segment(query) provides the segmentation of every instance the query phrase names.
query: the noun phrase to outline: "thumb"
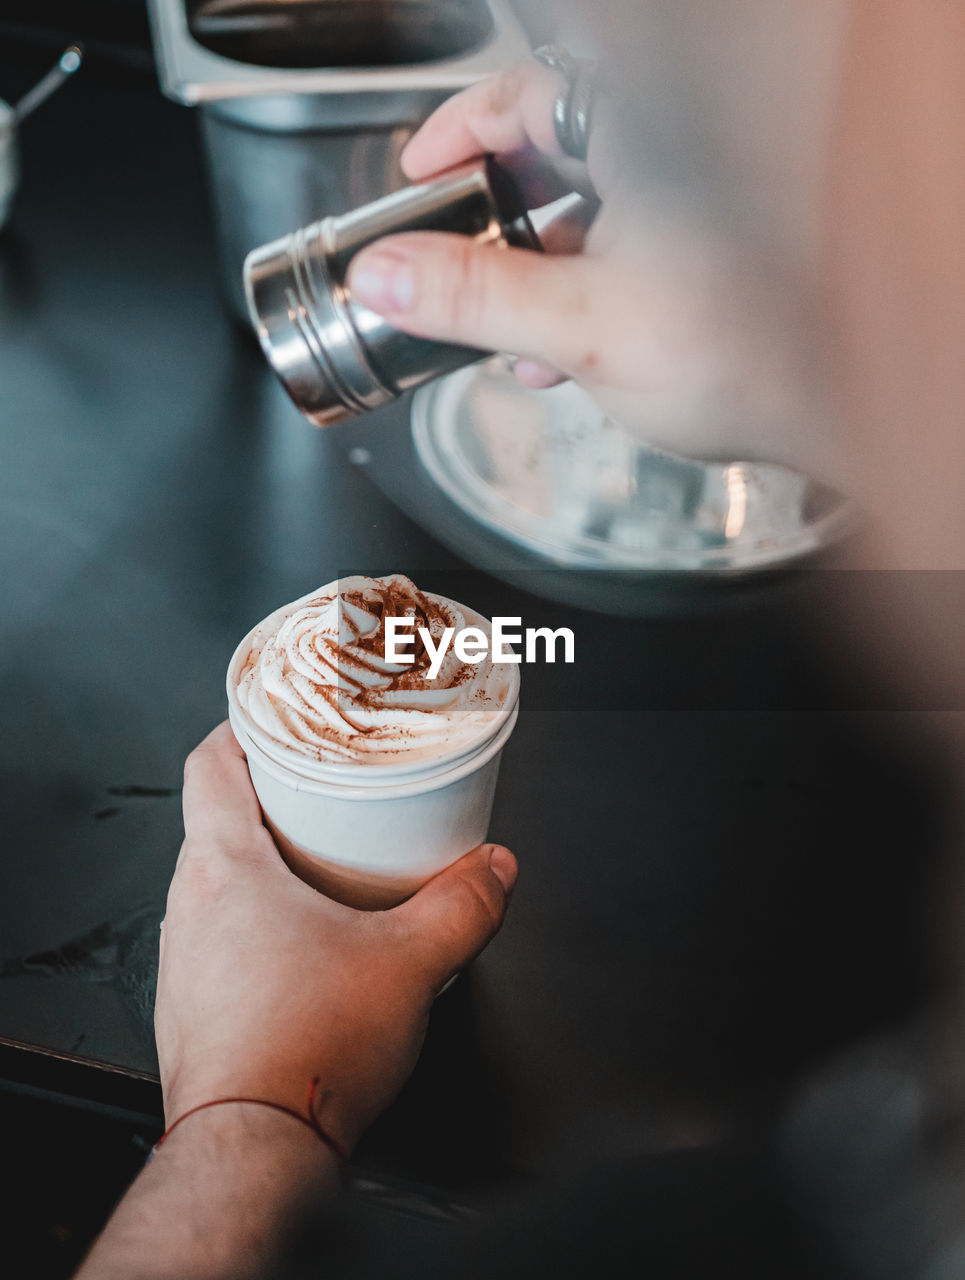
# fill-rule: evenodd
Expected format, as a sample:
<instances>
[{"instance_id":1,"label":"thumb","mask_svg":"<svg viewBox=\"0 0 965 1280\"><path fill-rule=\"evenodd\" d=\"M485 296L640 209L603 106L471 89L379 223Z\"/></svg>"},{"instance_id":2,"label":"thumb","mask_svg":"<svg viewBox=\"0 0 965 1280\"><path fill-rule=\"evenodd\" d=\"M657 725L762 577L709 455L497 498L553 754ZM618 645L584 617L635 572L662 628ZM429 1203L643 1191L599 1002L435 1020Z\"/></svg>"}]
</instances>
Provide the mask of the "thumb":
<instances>
[{"instance_id":1,"label":"thumb","mask_svg":"<svg viewBox=\"0 0 965 1280\"><path fill-rule=\"evenodd\" d=\"M411 898L392 912L397 924L413 942L422 957L430 983L438 990L452 974L463 968L485 947L501 926L509 896L516 881L517 865L513 854L502 846L487 844L480 846L434 877Z\"/></svg>"},{"instance_id":2,"label":"thumb","mask_svg":"<svg viewBox=\"0 0 965 1280\"><path fill-rule=\"evenodd\" d=\"M444 233L414 232L383 239L361 251L352 262L346 282L354 299L389 320L396 327L418 335L494 351L502 350L546 363L575 376L595 358L582 347L592 326L586 323L592 296L587 284L586 259L580 255L555 255L478 242L466 236Z\"/></svg>"}]
</instances>

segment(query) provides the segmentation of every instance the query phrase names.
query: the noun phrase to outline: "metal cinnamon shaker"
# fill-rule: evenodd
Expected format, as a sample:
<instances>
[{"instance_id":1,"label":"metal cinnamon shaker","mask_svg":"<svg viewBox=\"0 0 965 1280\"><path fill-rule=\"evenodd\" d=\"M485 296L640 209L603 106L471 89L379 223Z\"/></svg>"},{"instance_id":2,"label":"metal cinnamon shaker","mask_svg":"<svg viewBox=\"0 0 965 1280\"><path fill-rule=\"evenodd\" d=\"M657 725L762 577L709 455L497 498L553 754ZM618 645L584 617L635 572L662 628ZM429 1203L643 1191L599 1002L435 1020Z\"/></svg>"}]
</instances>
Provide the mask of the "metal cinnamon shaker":
<instances>
[{"instance_id":1,"label":"metal cinnamon shaker","mask_svg":"<svg viewBox=\"0 0 965 1280\"><path fill-rule=\"evenodd\" d=\"M486 353L473 348L410 336L352 299L345 280L355 253L385 235L414 230L457 232L484 242L536 249L541 248L515 183L489 156L453 168L343 215L328 217L251 252L244 263L244 284L249 313L265 354L297 407L317 425L328 425L390 402L404 392L483 357Z\"/></svg>"}]
</instances>

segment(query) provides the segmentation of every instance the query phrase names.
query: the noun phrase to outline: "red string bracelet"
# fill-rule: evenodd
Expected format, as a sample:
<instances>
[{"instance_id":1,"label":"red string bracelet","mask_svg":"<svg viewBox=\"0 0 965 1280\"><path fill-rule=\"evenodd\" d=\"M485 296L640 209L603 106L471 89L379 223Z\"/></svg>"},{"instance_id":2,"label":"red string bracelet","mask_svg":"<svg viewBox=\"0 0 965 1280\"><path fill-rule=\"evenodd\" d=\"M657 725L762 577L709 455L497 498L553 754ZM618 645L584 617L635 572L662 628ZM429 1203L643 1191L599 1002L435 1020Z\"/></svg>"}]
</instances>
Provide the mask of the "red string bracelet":
<instances>
[{"instance_id":1,"label":"red string bracelet","mask_svg":"<svg viewBox=\"0 0 965 1280\"><path fill-rule=\"evenodd\" d=\"M151 1154L158 1150L177 1127L185 1120L196 1113L215 1106L237 1103L242 1103L266 1107L287 1114L309 1128L335 1156L342 1167L348 1164L348 1152L338 1140L324 1130L316 1117L314 1107L316 1089L320 1081L320 1077L314 1077L309 1084L307 1103L307 1116L284 1104L270 1100L247 1097L229 1097L212 1100L195 1106L183 1114L168 1127L155 1144Z\"/></svg>"}]
</instances>

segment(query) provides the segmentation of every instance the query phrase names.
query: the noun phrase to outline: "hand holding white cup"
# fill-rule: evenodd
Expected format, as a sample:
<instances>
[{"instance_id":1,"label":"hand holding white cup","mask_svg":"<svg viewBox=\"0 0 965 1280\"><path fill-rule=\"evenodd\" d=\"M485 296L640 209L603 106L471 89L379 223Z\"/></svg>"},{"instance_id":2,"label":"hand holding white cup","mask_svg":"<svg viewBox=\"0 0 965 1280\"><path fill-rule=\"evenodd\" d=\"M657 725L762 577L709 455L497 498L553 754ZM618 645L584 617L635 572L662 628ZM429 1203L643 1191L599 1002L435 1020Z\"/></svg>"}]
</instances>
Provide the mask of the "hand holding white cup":
<instances>
[{"instance_id":1,"label":"hand holding white cup","mask_svg":"<svg viewBox=\"0 0 965 1280\"><path fill-rule=\"evenodd\" d=\"M489 655L467 664L451 648L440 663L419 639L419 626L438 642L446 628L476 627L488 635L489 622L467 607L420 590L404 576L343 578L275 611L244 638L230 662L227 682L230 723L244 751L267 825L291 870L327 895L354 907L385 909L407 898L429 879L486 839L501 752L515 725L519 687L518 667L491 662ZM412 661L395 663L386 659L386 617L412 619Z\"/></svg>"}]
</instances>

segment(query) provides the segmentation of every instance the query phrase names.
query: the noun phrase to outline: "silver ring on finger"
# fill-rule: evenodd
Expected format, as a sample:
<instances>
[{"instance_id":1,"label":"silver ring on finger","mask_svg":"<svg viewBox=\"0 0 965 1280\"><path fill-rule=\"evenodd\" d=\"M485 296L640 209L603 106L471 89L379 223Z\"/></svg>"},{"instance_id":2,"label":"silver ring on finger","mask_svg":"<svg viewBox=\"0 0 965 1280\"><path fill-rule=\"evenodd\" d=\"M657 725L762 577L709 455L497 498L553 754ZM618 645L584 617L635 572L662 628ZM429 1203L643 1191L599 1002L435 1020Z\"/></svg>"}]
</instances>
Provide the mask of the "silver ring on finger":
<instances>
[{"instance_id":1,"label":"silver ring on finger","mask_svg":"<svg viewBox=\"0 0 965 1280\"><path fill-rule=\"evenodd\" d=\"M594 81L595 63L587 59L576 58L561 46L552 44L542 46L534 51L533 58L563 75L563 84L553 106L554 132L564 155L585 162L587 155L595 86Z\"/></svg>"}]
</instances>

